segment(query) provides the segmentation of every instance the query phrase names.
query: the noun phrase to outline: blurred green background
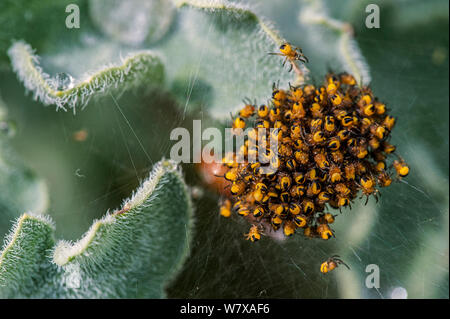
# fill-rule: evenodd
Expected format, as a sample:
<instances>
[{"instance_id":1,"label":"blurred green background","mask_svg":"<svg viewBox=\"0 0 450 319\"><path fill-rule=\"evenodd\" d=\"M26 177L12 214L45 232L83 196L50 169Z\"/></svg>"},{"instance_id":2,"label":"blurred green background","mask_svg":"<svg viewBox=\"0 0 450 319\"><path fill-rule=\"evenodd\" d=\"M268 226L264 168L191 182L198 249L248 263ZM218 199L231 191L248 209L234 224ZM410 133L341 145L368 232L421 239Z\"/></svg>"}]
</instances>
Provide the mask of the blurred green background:
<instances>
[{"instance_id":1,"label":"blurred green background","mask_svg":"<svg viewBox=\"0 0 450 319\"><path fill-rule=\"evenodd\" d=\"M249 226L237 218L226 220L218 216L217 207L218 195L205 187L194 165L183 165L187 183L203 189L203 196L194 200L196 224L191 254L180 273L168 287L169 297L184 298L340 298L391 298L394 288L405 288L409 298L448 298L449 162L448 127L449 109L449 68L448 1L325 1L330 16L353 24L357 42L370 67L373 91L389 108L398 121L392 136L392 142L411 167L411 173L404 181L382 191L382 197L376 205L372 198L368 205L356 204L336 219L336 240L324 242L305 239L300 235L281 243L266 238L255 244L243 240L243 234ZM96 218L100 218L107 210L116 208L139 184L154 163L164 156L168 157L172 143L169 139L170 129L181 126L191 129L193 119L203 119L207 123L214 123L206 113L207 91L198 90L193 93L197 104L195 112L185 114L176 97L168 90L161 89L128 91L117 97L118 106L109 95L91 101L83 110L76 113L59 111L33 100L11 70L3 51L8 48L12 37L25 37L35 48L50 51L72 41L71 37L82 36L83 28L68 37L61 37L50 22L39 30L25 30L15 35L2 34L0 80L0 94L8 111L8 118L16 123L16 133L8 143L30 168L45 180L49 191L50 207L48 212L57 225L57 237L72 240L79 238ZM305 30L299 25L298 17L303 4L297 1L265 1L255 1L256 10L272 21L286 39L301 47L310 60L313 80L319 81L329 66L337 65L335 61L308 54L321 45L319 36L313 41L305 41ZM319 271L319 264L334 254L338 254L350 265L351 271L342 267L325 277ZM378 3L381 10L381 29L367 29L364 24L367 3ZM367 264L379 265L381 278L379 289L367 289L365 283ZM0 217L0 236L10 230L12 216ZM48 43L32 42L36 32L50 32ZM2 4L13 14L27 16L12 1ZM53 9L51 0L32 4L44 12L47 6ZM80 1L83 23L90 19L82 13L89 5ZM92 22L85 23L88 32L98 32ZM83 141L77 141L81 131L88 133ZM22 18L14 19L19 26ZM0 26L7 21L2 17Z\"/></svg>"}]
</instances>

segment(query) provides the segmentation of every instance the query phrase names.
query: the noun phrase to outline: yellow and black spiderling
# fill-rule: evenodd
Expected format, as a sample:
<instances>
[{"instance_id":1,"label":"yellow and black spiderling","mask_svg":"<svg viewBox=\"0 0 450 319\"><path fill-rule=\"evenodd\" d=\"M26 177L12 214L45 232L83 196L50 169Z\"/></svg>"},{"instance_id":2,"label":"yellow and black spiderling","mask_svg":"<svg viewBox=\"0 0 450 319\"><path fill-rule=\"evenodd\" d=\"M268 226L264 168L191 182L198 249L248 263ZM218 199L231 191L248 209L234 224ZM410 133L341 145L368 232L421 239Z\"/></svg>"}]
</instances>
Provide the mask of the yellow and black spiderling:
<instances>
[{"instance_id":1,"label":"yellow and black spiderling","mask_svg":"<svg viewBox=\"0 0 450 319\"><path fill-rule=\"evenodd\" d=\"M343 265L349 269L351 268L337 255L334 255L321 264L320 269L321 273L325 274L330 272L336 268L340 265Z\"/></svg>"},{"instance_id":2,"label":"yellow and black spiderling","mask_svg":"<svg viewBox=\"0 0 450 319\"><path fill-rule=\"evenodd\" d=\"M274 55L278 55L284 57L283 66L284 66L287 61L291 62L291 67L289 71L293 70L292 69L293 63L297 60L303 62L303 63L308 62L308 58L304 55L301 48L293 47L291 44L287 43L283 43L279 48L280 53L270 53L268 54Z\"/></svg>"},{"instance_id":3,"label":"yellow and black spiderling","mask_svg":"<svg viewBox=\"0 0 450 319\"><path fill-rule=\"evenodd\" d=\"M332 239L335 235L330 226L337 216L325 212L328 207L339 209L350 206L359 197L377 197L380 188L384 188L407 176L410 170L405 161L396 154L396 147L388 142L397 119L387 114L387 107L376 98L369 86L360 86L352 75L345 73L337 74L329 73L320 87L310 84L284 89L273 86L271 103L259 106L246 104L233 120L233 127L241 128L248 127L269 129L262 136L252 130L248 135L248 147L237 151L230 158L243 157L243 163L223 164L228 169L224 176L231 184L229 202L222 202L219 213L226 218L233 213L245 217L252 225L246 238L253 242L259 240L262 234L261 229L268 231L282 231L287 238L298 232L309 238ZM268 142L271 137L278 141L278 153L275 154L268 143L255 144L262 139ZM282 53L289 59L301 59L300 51L291 50ZM266 162L250 162L250 154L259 160L261 154ZM274 170L262 170L269 164ZM389 161L394 154L398 158L394 161Z\"/></svg>"}]
</instances>

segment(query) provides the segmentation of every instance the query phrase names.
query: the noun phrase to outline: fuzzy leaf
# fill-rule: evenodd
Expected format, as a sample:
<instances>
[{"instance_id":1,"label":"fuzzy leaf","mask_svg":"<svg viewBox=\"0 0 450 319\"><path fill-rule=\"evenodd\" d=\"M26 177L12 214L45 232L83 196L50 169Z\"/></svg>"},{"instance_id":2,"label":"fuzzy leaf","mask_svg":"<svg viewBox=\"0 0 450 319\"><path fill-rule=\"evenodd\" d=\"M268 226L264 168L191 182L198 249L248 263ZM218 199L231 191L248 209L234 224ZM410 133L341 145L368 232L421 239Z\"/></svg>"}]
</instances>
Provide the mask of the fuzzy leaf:
<instances>
[{"instance_id":1,"label":"fuzzy leaf","mask_svg":"<svg viewBox=\"0 0 450 319\"><path fill-rule=\"evenodd\" d=\"M34 53L30 45L22 41L19 41L14 43L8 51L8 54L11 60L13 69L17 74L18 78L23 82L26 89L33 92L34 98L39 100L46 105L54 104L59 108L72 108L75 113L76 107L85 106L93 95L100 93L108 92L112 89L119 89L123 90L134 87L143 83L150 84L160 84L163 80L163 67L159 59L151 51L144 51L139 53L135 53L122 60L120 64L105 66L97 71L86 73L75 80L69 75L61 72L59 78L52 78L46 73L42 69L39 64L39 59ZM79 66L76 62L81 62L74 56L70 56L63 61L73 60L74 65ZM94 51L88 51L93 55Z\"/></svg>"},{"instance_id":2,"label":"fuzzy leaf","mask_svg":"<svg viewBox=\"0 0 450 319\"><path fill-rule=\"evenodd\" d=\"M175 163L168 161L160 161L154 168L149 177L129 200L125 201L121 210L108 214L100 220L96 221L80 240L74 243L60 241L55 245L53 238L53 225L49 220L38 215L26 214L19 218L11 233L7 238L0 259L0 297L7 298L159 298L164 296L163 289L168 280L175 274L188 251L192 219L190 198L187 193L182 177Z\"/></svg>"},{"instance_id":3,"label":"fuzzy leaf","mask_svg":"<svg viewBox=\"0 0 450 319\"><path fill-rule=\"evenodd\" d=\"M64 46L68 43L78 39L81 33L88 29L92 29L86 16L87 10L85 0L1 0L0 5L0 68L8 63L7 50L11 45L13 39L22 39L28 42L32 41L34 47L40 51L53 51L57 48ZM80 14L81 28L67 29L65 22L67 15L66 6L70 4L78 5Z\"/></svg>"},{"instance_id":4,"label":"fuzzy leaf","mask_svg":"<svg viewBox=\"0 0 450 319\"><path fill-rule=\"evenodd\" d=\"M332 1L310 0L287 1L280 3L268 0L259 0L258 9L263 14L271 17L286 39L292 44L302 48L304 53L309 59L308 67L310 71L311 80L316 83L322 83L323 77L329 71L339 72L346 71L354 74L357 80L368 84L371 78L368 65L357 43L353 29L357 25L351 25L347 19L341 15L336 15L335 7L345 12L349 5L348 1ZM361 20L361 13L365 10L360 10L357 18Z\"/></svg>"},{"instance_id":5,"label":"fuzzy leaf","mask_svg":"<svg viewBox=\"0 0 450 319\"><path fill-rule=\"evenodd\" d=\"M267 55L271 52L279 52L279 46L285 41L269 23L257 15L246 6L227 1L205 0L185 0L175 2L178 8L177 24L169 38L156 48L162 51L166 59L167 75L172 86L183 99L182 105L186 111L192 96L201 96L200 103L216 118L229 118L229 113L236 111L238 107L242 105L242 98L247 97L257 100L258 105L266 103L270 99L272 83L280 80L280 86L287 86L289 82L293 83L298 79L295 72L288 73L282 66L283 57ZM299 64L300 68L306 73L306 68Z\"/></svg>"},{"instance_id":6,"label":"fuzzy leaf","mask_svg":"<svg viewBox=\"0 0 450 319\"><path fill-rule=\"evenodd\" d=\"M95 0L89 2L89 6L90 16L94 23L107 35L125 44L134 45L138 45L144 42L152 43L161 39L168 31L172 23L174 16L174 6L170 1L164 0L130 0L126 1L114 0Z\"/></svg>"},{"instance_id":7,"label":"fuzzy leaf","mask_svg":"<svg viewBox=\"0 0 450 319\"><path fill-rule=\"evenodd\" d=\"M300 13L298 18L300 23L300 33L307 36L301 38L306 47L311 48L314 55L310 63L314 63L316 68L323 72L324 68L332 66L333 70L339 67L339 71L345 71L354 75L358 82L365 84L369 84L371 79L369 67L354 37L353 27L349 23L332 18L329 14L327 8L321 0L302 0Z\"/></svg>"}]
</instances>

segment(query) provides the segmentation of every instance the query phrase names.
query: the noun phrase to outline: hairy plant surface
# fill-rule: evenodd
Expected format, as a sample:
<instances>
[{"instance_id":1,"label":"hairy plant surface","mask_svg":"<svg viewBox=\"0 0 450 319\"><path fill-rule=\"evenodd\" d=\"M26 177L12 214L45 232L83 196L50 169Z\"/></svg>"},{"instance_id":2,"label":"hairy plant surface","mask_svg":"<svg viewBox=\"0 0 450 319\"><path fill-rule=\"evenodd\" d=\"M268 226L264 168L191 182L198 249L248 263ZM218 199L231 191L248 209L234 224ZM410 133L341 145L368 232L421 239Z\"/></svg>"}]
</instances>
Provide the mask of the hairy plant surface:
<instances>
[{"instance_id":1,"label":"hairy plant surface","mask_svg":"<svg viewBox=\"0 0 450 319\"><path fill-rule=\"evenodd\" d=\"M183 0L174 1L152 0L113 1L93 0L3 0L0 9L0 236L8 234L0 259L0 297L100 297L194 297L369 298L390 297L405 290L409 297L448 297L448 31L448 1L351 1L315 0L269 1ZM382 192L378 202L356 203L351 211L344 209L332 227L337 238L323 241L294 236L283 242L264 240L252 245L241 237L249 226L235 218L225 222L217 214L218 196L206 188L194 165L184 165L184 176L173 162L159 160L170 155L170 132L177 127L192 128L192 120L202 119L202 127L230 127L230 116L243 107L243 98L255 99L258 106L270 102L273 82L282 88L309 82L317 85L328 72L354 74L357 83L370 86L398 122L390 141L412 168L407 180L391 185L391 192ZM285 41L301 48L310 61L288 73L289 62L283 67L280 57L272 56ZM319 272L320 264L337 253L352 269L342 267L325 276ZM379 265L381 287L376 290L365 287L366 267L371 264ZM368 29L365 24L367 5L374 3L380 7L380 29ZM68 4L76 4L80 10L80 28L67 29ZM192 229L190 195L194 197L196 228ZM130 200L120 203L136 189Z\"/></svg>"}]
</instances>

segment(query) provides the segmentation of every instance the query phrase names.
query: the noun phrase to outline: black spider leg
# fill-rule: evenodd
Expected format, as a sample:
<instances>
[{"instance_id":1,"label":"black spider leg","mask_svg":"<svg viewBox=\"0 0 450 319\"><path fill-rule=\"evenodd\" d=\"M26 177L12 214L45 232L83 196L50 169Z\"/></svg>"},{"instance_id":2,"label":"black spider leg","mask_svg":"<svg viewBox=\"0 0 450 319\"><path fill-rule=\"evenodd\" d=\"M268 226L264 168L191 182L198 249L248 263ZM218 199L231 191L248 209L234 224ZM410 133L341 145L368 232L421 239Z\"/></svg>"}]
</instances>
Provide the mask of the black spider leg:
<instances>
[{"instance_id":1,"label":"black spider leg","mask_svg":"<svg viewBox=\"0 0 450 319\"><path fill-rule=\"evenodd\" d=\"M341 260L339 256L335 256L337 257L333 257L336 263L337 262L339 264L341 264L347 267L348 270L350 270L350 268L342 259Z\"/></svg>"}]
</instances>

